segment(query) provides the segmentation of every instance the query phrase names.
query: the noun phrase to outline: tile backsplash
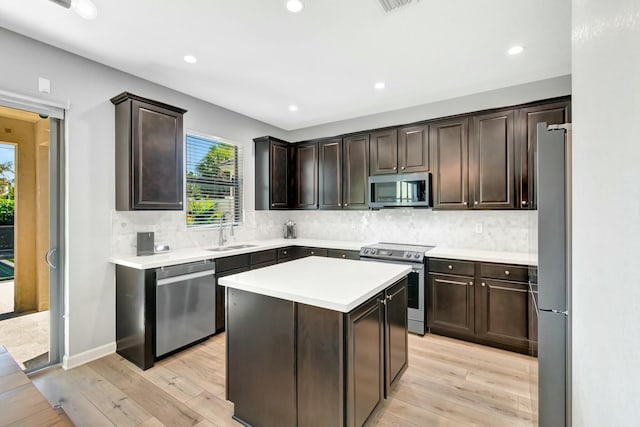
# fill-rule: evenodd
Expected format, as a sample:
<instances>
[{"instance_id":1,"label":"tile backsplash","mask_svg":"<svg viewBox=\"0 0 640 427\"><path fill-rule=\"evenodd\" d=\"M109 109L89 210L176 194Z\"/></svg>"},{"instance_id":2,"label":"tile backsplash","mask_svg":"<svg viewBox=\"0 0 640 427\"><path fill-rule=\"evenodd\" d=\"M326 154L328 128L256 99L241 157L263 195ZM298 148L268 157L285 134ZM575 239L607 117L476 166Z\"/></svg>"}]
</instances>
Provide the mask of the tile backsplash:
<instances>
[{"instance_id":1,"label":"tile backsplash","mask_svg":"<svg viewBox=\"0 0 640 427\"><path fill-rule=\"evenodd\" d=\"M389 209L376 211L247 211L242 225L234 229L235 235L229 241L241 241L282 237L283 223L290 218L297 224L298 237L305 238L375 242L379 241L405 243L416 243L457 248L521 252L534 252L537 248L537 237L535 231L537 224L536 211L438 211L419 209ZM156 242L168 241L174 249L202 246L216 246L218 242L219 228L209 228L187 229L183 211L160 211L146 212L112 211L112 253L120 255L135 255L136 233L140 231L154 231Z\"/></svg>"}]
</instances>

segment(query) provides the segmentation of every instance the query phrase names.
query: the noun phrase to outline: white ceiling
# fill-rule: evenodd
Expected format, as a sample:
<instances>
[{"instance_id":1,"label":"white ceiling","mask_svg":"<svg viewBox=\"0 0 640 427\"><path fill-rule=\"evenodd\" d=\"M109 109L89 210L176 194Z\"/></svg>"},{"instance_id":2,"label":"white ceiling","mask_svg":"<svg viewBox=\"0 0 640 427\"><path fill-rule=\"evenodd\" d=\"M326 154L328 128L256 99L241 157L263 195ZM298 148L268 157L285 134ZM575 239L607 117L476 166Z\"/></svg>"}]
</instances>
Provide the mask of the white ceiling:
<instances>
[{"instance_id":1,"label":"white ceiling","mask_svg":"<svg viewBox=\"0 0 640 427\"><path fill-rule=\"evenodd\" d=\"M377 0L304 0L305 8L299 15L288 12L284 6L285 0L95 0L99 15L95 21L87 21L47 0L0 1L0 26L274 125L289 130L401 108L563 75L570 74L570 0L417 0L402 9L385 14ZM515 44L525 45L524 53L515 57L506 56L506 49ZM182 58L189 53L198 57L197 65L186 64ZM375 91L372 84L381 80L386 82L386 90ZM289 104L299 105L299 112L289 112Z\"/></svg>"}]
</instances>

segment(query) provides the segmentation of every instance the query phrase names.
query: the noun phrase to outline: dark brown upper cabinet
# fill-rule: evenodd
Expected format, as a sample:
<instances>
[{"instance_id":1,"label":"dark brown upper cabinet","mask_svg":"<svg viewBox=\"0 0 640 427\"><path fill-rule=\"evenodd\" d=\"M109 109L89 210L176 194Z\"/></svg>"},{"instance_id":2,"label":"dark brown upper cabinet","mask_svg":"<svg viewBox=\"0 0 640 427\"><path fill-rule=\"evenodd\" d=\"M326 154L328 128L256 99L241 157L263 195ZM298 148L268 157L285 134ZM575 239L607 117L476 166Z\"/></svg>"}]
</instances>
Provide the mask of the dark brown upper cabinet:
<instances>
[{"instance_id":1,"label":"dark brown upper cabinet","mask_svg":"<svg viewBox=\"0 0 640 427\"><path fill-rule=\"evenodd\" d=\"M294 208L299 209L318 209L318 144L315 142L306 143L296 144L294 149L295 169L295 199Z\"/></svg>"},{"instance_id":2,"label":"dark brown upper cabinet","mask_svg":"<svg viewBox=\"0 0 640 427\"><path fill-rule=\"evenodd\" d=\"M398 157L399 173L429 172L430 168L429 126L425 125L420 126L411 126L398 129Z\"/></svg>"},{"instance_id":3,"label":"dark brown upper cabinet","mask_svg":"<svg viewBox=\"0 0 640 427\"><path fill-rule=\"evenodd\" d=\"M537 168L535 156L537 143L537 124L545 121L548 125L569 123L571 119L570 114L570 99L558 102L548 103L519 109L516 113L516 119L519 126L516 135L516 173L519 184L516 189L516 203L520 208L529 209L536 209L536 193L535 180Z\"/></svg>"},{"instance_id":4,"label":"dark brown upper cabinet","mask_svg":"<svg viewBox=\"0 0 640 427\"><path fill-rule=\"evenodd\" d=\"M342 167L343 147L341 137L336 139L326 140L318 142L319 160L319 189L318 193L319 205L319 209L342 209Z\"/></svg>"},{"instance_id":5,"label":"dark brown upper cabinet","mask_svg":"<svg viewBox=\"0 0 640 427\"><path fill-rule=\"evenodd\" d=\"M438 209L467 209L469 198L468 167L469 155L468 157L469 147L468 135L469 119L465 117L434 122L430 124L430 138L433 155L433 185L434 201L433 208Z\"/></svg>"},{"instance_id":6,"label":"dark brown upper cabinet","mask_svg":"<svg viewBox=\"0 0 640 427\"><path fill-rule=\"evenodd\" d=\"M368 193L367 189L368 185L369 167L369 134L344 137L343 144L343 209L368 209Z\"/></svg>"},{"instance_id":7,"label":"dark brown upper cabinet","mask_svg":"<svg viewBox=\"0 0 640 427\"><path fill-rule=\"evenodd\" d=\"M292 206L291 199L291 165L293 154L293 149L291 144L276 138L266 136L254 139L255 145L255 210L269 210L288 209Z\"/></svg>"},{"instance_id":8,"label":"dark brown upper cabinet","mask_svg":"<svg viewBox=\"0 0 640 427\"><path fill-rule=\"evenodd\" d=\"M369 175L374 175L395 174L398 170L398 138L397 129L375 132L370 134L370 166Z\"/></svg>"},{"instance_id":9,"label":"dark brown upper cabinet","mask_svg":"<svg viewBox=\"0 0 640 427\"><path fill-rule=\"evenodd\" d=\"M370 175L380 175L400 173L425 172L430 170L428 125L413 126L377 132L370 134Z\"/></svg>"},{"instance_id":10,"label":"dark brown upper cabinet","mask_svg":"<svg viewBox=\"0 0 640 427\"><path fill-rule=\"evenodd\" d=\"M472 197L474 209L515 209L515 174L514 163L515 159L514 150L514 110L474 116L471 123L470 136L470 153L469 172L470 192Z\"/></svg>"},{"instance_id":11,"label":"dark brown upper cabinet","mask_svg":"<svg viewBox=\"0 0 640 427\"><path fill-rule=\"evenodd\" d=\"M186 110L124 92L110 100L115 106L116 162L116 210L183 210L183 115Z\"/></svg>"}]
</instances>

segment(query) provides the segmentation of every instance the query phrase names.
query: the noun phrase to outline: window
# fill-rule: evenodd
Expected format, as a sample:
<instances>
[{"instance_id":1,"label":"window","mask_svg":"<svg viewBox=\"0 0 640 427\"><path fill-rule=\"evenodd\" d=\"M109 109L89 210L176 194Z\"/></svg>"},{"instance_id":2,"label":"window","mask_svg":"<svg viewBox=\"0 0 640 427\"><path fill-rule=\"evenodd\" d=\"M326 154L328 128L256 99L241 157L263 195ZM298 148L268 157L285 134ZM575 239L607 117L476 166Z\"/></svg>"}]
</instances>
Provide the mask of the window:
<instances>
[{"instance_id":1,"label":"window","mask_svg":"<svg viewBox=\"0 0 640 427\"><path fill-rule=\"evenodd\" d=\"M187 210L186 219L188 227L211 225L218 225L232 221L239 223L242 219L242 149L236 145L216 138L187 135L186 140L186 180Z\"/></svg>"}]
</instances>

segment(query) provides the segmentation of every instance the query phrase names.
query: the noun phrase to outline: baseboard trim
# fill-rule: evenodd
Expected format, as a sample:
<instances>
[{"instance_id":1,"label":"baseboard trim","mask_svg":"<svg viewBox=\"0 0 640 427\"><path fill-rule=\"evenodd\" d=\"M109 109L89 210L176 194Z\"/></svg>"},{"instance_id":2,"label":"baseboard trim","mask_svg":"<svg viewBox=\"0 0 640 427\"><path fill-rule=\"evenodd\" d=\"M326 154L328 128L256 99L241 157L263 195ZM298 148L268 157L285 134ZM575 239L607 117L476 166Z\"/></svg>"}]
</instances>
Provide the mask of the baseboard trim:
<instances>
[{"instance_id":1,"label":"baseboard trim","mask_svg":"<svg viewBox=\"0 0 640 427\"><path fill-rule=\"evenodd\" d=\"M65 370L74 368L111 354L116 352L116 343L112 342L99 347L94 348L78 354L70 356L66 355L63 356L62 366Z\"/></svg>"}]
</instances>

